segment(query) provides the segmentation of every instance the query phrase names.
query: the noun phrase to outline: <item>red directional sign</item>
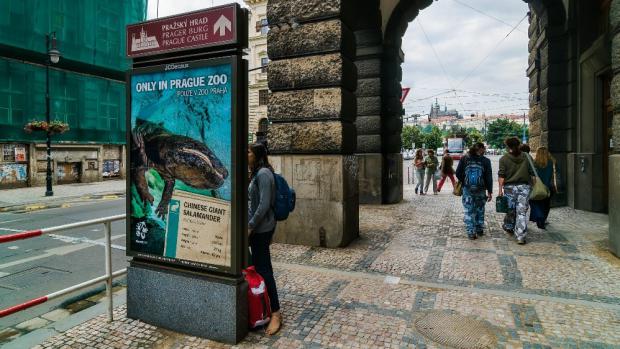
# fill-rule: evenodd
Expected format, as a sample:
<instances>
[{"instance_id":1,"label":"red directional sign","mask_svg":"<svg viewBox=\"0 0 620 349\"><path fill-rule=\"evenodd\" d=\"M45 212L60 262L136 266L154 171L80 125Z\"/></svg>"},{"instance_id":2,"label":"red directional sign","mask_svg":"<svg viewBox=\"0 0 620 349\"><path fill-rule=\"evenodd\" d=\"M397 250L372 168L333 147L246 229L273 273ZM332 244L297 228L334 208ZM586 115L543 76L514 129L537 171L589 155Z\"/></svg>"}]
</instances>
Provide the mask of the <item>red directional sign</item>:
<instances>
[{"instance_id":1,"label":"red directional sign","mask_svg":"<svg viewBox=\"0 0 620 349\"><path fill-rule=\"evenodd\" d=\"M401 100L400 100L402 104L404 102L410 91L410 88L402 88Z\"/></svg>"},{"instance_id":2,"label":"red directional sign","mask_svg":"<svg viewBox=\"0 0 620 349\"><path fill-rule=\"evenodd\" d=\"M157 54L173 51L178 51L212 46L233 44L237 43L237 24L238 3L222 6L134 24L127 26L126 34L127 56L132 57Z\"/></svg>"}]
</instances>

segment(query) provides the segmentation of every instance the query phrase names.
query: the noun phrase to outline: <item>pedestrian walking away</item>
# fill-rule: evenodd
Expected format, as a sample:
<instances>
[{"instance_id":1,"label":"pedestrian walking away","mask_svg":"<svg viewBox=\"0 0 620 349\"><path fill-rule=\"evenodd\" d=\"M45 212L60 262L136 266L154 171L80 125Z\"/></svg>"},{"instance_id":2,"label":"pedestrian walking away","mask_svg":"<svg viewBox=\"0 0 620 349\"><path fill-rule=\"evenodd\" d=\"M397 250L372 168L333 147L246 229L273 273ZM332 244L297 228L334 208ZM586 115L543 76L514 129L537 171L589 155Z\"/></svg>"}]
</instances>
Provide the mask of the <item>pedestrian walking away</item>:
<instances>
[{"instance_id":1,"label":"pedestrian walking away","mask_svg":"<svg viewBox=\"0 0 620 349\"><path fill-rule=\"evenodd\" d=\"M486 203L492 200L493 186L492 169L490 160L484 156L486 149L484 143L475 143L469 150L468 154L462 158L457 167L456 174L457 178L462 184L463 191L462 202L464 209L464 221L468 238L472 240L484 235L484 223L485 207Z\"/></svg>"},{"instance_id":2,"label":"pedestrian walking away","mask_svg":"<svg viewBox=\"0 0 620 349\"><path fill-rule=\"evenodd\" d=\"M426 178L426 184L425 182L424 192L428 194L428 188L432 180L433 191L433 195L437 195L437 180L435 176L439 163L438 159L435 155L435 151L432 149L427 149L427 155L424 160L426 168L425 174Z\"/></svg>"},{"instance_id":3,"label":"pedestrian walking away","mask_svg":"<svg viewBox=\"0 0 620 349\"><path fill-rule=\"evenodd\" d=\"M529 209L529 196L532 184L535 180L535 175L533 170L530 165L525 153L520 150L521 143L517 137L506 138L505 143L508 149L508 153L501 157L499 162L498 181L499 187L498 196L505 195L508 200L509 212L505 215L502 227L506 232L514 234L519 244L525 244L527 232L527 213Z\"/></svg>"},{"instance_id":4,"label":"pedestrian walking away","mask_svg":"<svg viewBox=\"0 0 620 349\"><path fill-rule=\"evenodd\" d=\"M425 165L423 151L422 149L418 149L415 154L414 160L415 172L415 179L417 183L415 187L415 193L417 194L424 195L424 188L423 190L425 171Z\"/></svg>"},{"instance_id":5,"label":"pedestrian walking away","mask_svg":"<svg viewBox=\"0 0 620 349\"><path fill-rule=\"evenodd\" d=\"M250 145L248 151L248 162L250 173L248 216L249 221L248 226L249 241L251 256L251 261L257 272L264 278L270 301L272 316L266 330L267 335L272 335L279 331L282 323L279 300L271 261L270 246L276 226L276 221L273 209L276 196L276 190L273 169L268 161L267 150L263 144L257 143Z\"/></svg>"},{"instance_id":6,"label":"pedestrian walking away","mask_svg":"<svg viewBox=\"0 0 620 349\"><path fill-rule=\"evenodd\" d=\"M538 175L540 179L550 191L550 197L540 200L530 200L530 221L535 222L540 229L546 229L546 221L550 212L551 198L557 192L556 177L556 162L555 160L546 147L539 147L536 152L536 156L534 162Z\"/></svg>"},{"instance_id":7,"label":"pedestrian walking away","mask_svg":"<svg viewBox=\"0 0 620 349\"><path fill-rule=\"evenodd\" d=\"M441 190L447 178L449 178L454 189L455 185L454 171L453 164L453 160L449 153L445 152L444 153L440 167L441 173L441 179L438 184L437 188L437 192L441 192Z\"/></svg>"}]
</instances>

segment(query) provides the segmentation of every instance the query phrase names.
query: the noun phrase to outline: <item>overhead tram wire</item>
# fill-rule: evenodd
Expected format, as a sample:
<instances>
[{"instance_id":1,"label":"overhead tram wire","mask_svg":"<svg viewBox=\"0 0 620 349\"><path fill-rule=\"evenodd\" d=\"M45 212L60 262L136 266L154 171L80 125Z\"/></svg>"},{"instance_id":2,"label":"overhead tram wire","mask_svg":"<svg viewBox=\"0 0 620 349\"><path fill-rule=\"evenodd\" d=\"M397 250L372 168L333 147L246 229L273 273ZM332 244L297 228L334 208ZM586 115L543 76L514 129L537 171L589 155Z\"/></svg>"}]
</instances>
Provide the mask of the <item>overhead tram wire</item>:
<instances>
[{"instance_id":1,"label":"overhead tram wire","mask_svg":"<svg viewBox=\"0 0 620 349\"><path fill-rule=\"evenodd\" d=\"M528 16L527 12L526 15L509 31L507 35L500 40L495 46L480 62L462 81L456 86L456 88L460 87L474 72L478 70L478 69L495 51L516 29Z\"/></svg>"},{"instance_id":2,"label":"overhead tram wire","mask_svg":"<svg viewBox=\"0 0 620 349\"><path fill-rule=\"evenodd\" d=\"M447 82L452 86L452 90L456 97L456 92L453 83L448 74L439 56L422 25L419 15L416 19L416 20L422 31L436 58L441 67L442 70L445 76ZM463 105L461 100L457 97L457 99L463 108L464 110L464 105Z\"/></svg>"},{"instance_id":3,"label":"overhead tram wire","mask_svg":"<svg viewBox=\"0 0 620 349\"><path fill-rule=\"evenodd\" d=\"M449 90L445 90L445 91L434 95L421 98L410 100L413 102L417 101L421 101L430 99L445 95L446 94L451 93L454 91L451 89Z\"/></svg>"},{"instance_id":4,"label":"overhead tram wire","mask_svg":"<svg viewBox=\"0 0 620 349\"><path fill-rule=\"evenodd\" d=\"M474 7L459 0L451 0L454 2L470 9L482 15L497 21L508 26L508 27L512 27L513 25L499 18L485 12ZM522 33L527 34L529 34L528 33L519 29L516 30L520 32Z\"/></svg>"}]
</instances>

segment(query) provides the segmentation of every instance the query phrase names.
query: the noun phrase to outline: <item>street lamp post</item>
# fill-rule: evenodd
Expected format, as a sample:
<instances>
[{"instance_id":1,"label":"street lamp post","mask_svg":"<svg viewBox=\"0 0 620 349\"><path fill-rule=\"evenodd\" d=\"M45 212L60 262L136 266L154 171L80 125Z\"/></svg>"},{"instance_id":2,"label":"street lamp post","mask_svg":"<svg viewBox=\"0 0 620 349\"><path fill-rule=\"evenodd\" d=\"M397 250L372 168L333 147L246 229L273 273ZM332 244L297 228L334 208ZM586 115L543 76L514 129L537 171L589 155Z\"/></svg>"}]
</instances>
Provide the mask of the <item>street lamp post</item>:
<instances>
[{"instance_id":1,"label":"street lamp post","mask_svg":"<svg viewBox=\"0 0 620 349\"><path fill-rule=\"evenodd\" d=\"M46 65L46 121L49 129L46 132L46 158L47 162L46 177L46 189L45 196L53 196L52 181L51 152L51 132L49 128L50 120L50 105L49 82L49 68L50 64L57 64L60 58L60 53L57 48L56 43L56 33L52 32L51 34L46 34L46 43L47 57L45 67Z\"/></svg>"}]
</instances>

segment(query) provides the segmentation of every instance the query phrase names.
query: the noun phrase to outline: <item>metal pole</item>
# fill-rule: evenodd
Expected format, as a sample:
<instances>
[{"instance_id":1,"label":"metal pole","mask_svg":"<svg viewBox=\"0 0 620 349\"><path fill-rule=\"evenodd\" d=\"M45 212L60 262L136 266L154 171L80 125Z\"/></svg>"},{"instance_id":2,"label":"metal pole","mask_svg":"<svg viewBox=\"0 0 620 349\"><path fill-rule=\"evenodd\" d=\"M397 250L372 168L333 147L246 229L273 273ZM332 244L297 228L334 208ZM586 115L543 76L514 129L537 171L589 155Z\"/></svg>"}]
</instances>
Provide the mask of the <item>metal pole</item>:
<instances>
[{"instance_id":1,"label":"metal pole","mask_svg":"<svg viewBox=\"0 0 620 349\"><path fill-rule=\"evenodd\" d=\"M522 143L527 143L526 137L525 120L526 115L527 114L523 113L523 121L522 138Z\"/></svg>"},{"instance_id":2,"label":"metal pole","mask_svg":"<svg viewBox=\"0 0 620 349\"><path fill-rule=\"evenodd\" d=\"M46 181L46 189L45 196L53 196L52 181L51 156L51 136L49 128L46 132L46 150L47 158ZM46 121L49 127L50 119L50 106L49 83L49 72L50 58L48 54L46 61ZM50 49L50 38L49 34L46 34L46 54Z\"/></svg>"},{"instance_id":3,"label":"metal pole","mask_svg":"<svg viewBox=\"0 0 620 349\"><path fill-rule=\"evenodd\" d=\"M408 175L407 179L408 177L408 183L406 184L411 184L410 181L410 168L408 165L407 169L408 171Z\"/></svg>"},{"instance_id":4,"label":"metal pole","mask_svg":"<svg viewBox=\"0 0 620 349\"><path fill-rule=\"evenodd\" d=\"M112 272L111 242L111 222L104 223L105 229L105 259L106 277L107 275L106 284L106 293L108 300L108 322L113 322L113 310L112 287L112 283L113 279Z\"/></svg>"}]
</instances>

